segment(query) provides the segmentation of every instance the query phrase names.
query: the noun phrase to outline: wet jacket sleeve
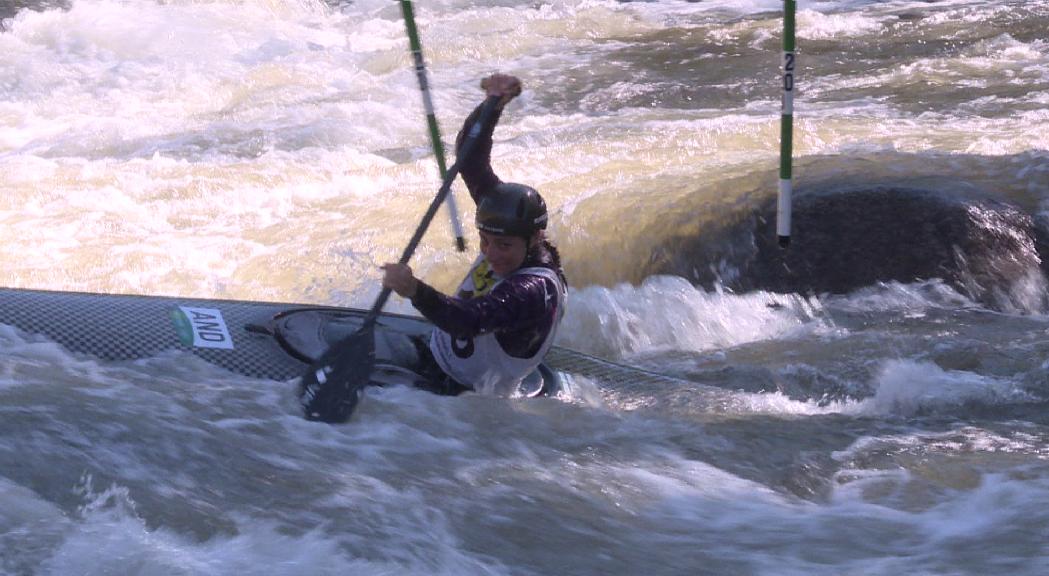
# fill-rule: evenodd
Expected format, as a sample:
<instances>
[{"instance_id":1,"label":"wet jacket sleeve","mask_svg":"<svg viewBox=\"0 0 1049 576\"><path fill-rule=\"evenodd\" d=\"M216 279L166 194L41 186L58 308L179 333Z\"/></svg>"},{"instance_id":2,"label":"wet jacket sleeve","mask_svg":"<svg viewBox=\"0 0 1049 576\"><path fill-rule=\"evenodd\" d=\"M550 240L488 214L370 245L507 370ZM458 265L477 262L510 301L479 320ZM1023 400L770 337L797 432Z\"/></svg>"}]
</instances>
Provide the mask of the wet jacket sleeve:
<instances>
[{"instance_id":1,"label":"wet jacket sleeve","mask_svg":"<svg viewBox=\"0 0 1049 576\"><path fill-rule=\"evenodd\" d=\"M455 337L470 338L481 334L506 330L521 330L540 323L548 316L547 311L551 296L550 289L546 285L547 280L539 276L527 274L519 274L507 278L486 295L478 298L462 299L448 296L420 281L415 296L411 299L412 305L437 327Z\"/></svg>"},{"instance_id":2,"label":"wet jacket sleeve","mask_svg":"<svg viewBox=\"0 0 1049 576\"><path fill-rule=\"evenodd\" d=\"M459 165L460 173L475 203L479 202L482 196L501 182L491 167L491 157L494 129L500 118L502 110L498 108L492 113L487 122L482 128L477 145L470 157L458 158L465 137L479 116L482 106L478 106L466 119L456 138L456 152Z\"/></svg>"}]
</instances>

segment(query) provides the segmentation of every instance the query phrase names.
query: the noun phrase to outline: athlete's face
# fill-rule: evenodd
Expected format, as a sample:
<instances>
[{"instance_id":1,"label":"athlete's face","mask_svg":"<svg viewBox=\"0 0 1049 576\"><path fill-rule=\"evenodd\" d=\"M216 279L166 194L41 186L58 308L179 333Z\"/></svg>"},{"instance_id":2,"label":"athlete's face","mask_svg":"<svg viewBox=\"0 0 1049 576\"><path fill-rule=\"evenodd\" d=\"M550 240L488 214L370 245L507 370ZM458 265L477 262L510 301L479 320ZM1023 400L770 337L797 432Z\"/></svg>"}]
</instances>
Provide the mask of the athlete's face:
<instances>
[{"instance_id":1,"label":"athlete's face","mask_svg":"<svg viewBox=\"0 0 1049 576\"><path fill-rule=\"evenodd\" d=\"M521 267L525 260L529 244L525 239L521 237L500 235L487 232L482 230L480 234L480 248L492 269L498 276L504 277Z\"/></svg>"}]
</instances>

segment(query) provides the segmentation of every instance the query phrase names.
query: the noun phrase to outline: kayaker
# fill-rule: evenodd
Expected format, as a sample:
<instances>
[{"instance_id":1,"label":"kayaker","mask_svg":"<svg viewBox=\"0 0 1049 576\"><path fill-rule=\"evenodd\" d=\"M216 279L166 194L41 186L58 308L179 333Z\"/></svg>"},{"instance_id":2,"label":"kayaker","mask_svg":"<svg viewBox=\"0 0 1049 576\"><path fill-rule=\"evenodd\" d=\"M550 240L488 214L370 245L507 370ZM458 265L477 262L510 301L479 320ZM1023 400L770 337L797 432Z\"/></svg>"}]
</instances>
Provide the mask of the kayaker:
<instances>
[{"instance_id":1,"label":"kayaker","mask_svg":"<svg viewBox=\"0 0 1049 576\"><path fill-rule=\"evenodd\" d=\"M521 80L511 75L493 74L480 82L487 96L501 97L496 109L481 132L476 148L469 158L460 159L460 172L475 203L481 253L453 296L445 295L415 277L409 265L385 263L383 285L405 298L436 327L427 345L420 346L417 371L433 385L432 391L453 395L465 391L511 390L537 368L553 342L566 305L566 282L556 247L545 237L548 215L544 200L533 187L502 181L491 168L492 136L504 106L521 92ZM466 120L455 142L458 153L466 133L480 115L480 105Z\"/></svg>"}]
</instances>

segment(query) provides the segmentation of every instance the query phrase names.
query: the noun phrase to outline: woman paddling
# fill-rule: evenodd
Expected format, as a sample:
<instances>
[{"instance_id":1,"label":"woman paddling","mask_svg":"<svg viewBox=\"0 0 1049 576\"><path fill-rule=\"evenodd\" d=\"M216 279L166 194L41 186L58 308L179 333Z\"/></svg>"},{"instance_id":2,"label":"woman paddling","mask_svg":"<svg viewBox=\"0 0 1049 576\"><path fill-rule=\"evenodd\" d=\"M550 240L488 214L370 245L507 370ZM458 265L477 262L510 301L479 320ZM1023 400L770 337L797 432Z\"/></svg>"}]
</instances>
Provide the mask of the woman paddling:
<instances>
[{"instance_id":1,"label":"woman paddling","mask_svg":"<svg viewBox=\"0 0 1049 576\"><path fill-rule=\"evenodd\" d=\"M500 97L497 109L482 128L476 148L469 158L460 159L460 172L477 207L476 217L481 253L453 296L443 294L415 277L410 267L395 263L385 263L383 285L409 300L435 327L428 344L420 347L419 372L431 382L433 391L454 395L466 390L515 390L522 380L536 369L551 346L564 312L566 301L566 283L557 249L544 237L548 218L545 202L535 189L522 184L502 182L491 168L492 135L504 106L521 92L521 82L514 76L494 74L480 83L487 96ZM458 153L467 132L480 114L479 106L466 120L455 145Z\"/></svg>"}]
</instances>

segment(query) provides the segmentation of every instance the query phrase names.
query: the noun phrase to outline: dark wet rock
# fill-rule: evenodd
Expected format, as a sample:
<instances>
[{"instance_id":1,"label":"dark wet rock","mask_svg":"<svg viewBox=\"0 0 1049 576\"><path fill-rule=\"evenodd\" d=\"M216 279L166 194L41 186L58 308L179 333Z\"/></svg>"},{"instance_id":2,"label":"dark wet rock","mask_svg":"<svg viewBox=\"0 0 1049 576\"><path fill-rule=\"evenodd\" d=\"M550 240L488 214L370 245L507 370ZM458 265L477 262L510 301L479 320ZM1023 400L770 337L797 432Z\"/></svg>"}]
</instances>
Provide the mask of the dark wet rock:
<instances>
[{"instance_id":1,"label":"dark wet rock","mask_svg":"<svg viewBox=\"0 0 1049 576\"><path fill-rule=\"evenodd\" d=\"M36 11L43 11L53 9L69 9L72 0L6 0L0 2L0 20L13 17L19 12L24 9Z\"/></svg>"},{"instance_id":2,"label":"dark wet rock","mask_svg":"<svg viewBox=\"0 0 1049 576\"><path fill-rule=\"evenodd\" d=\"M736 291L762 290L799 293L846 293L865 286L890 281L908 282L940 278L971 299L998 309L1029 312L1046 310L1045 254L1049 254L1049 226L1006 202L983 199L959 199L927 191L884 187L843 192L796 195L793 211L793 234L790 247L784 251L776 245L774 202L769 202L750 213L703 230L698 237L669 239L653 253L648 272L681 275L707 287L719 282Z\"/></svg>"}]
</instances>

